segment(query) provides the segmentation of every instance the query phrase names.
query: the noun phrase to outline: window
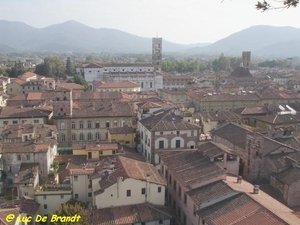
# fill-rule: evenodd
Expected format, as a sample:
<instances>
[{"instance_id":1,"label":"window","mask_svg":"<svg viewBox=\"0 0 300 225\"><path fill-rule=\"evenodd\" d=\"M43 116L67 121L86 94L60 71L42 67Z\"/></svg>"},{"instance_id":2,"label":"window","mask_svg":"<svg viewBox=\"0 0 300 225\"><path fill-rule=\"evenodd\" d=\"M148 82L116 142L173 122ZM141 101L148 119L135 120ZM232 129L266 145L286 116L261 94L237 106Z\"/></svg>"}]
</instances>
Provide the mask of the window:
<instances>
[{"instance_id":1,"label":"window","mask_svg":"<svg viewBox=\"0 0 300 225\"><path fill-rule=\"evenodd\" d=\"M88 197L92 197L92 193L90 191L88 194Z\"/></svg>"},{"instance_id":2,"label":"window","mask_svg":"<svg viewBox=\"0 0 300 225\"><path fill-rule=\"evenodd\" d=\"M159 220L159 224L163 224L163 220Z\"/></svg>"},{"instance_id":3,"label":"window","mask_svg":"<svg viewBox=\"0 0 300 225\"><path fill-rule=\"evenodd\" d=\"M115 150L112 150L112 154L115 154L116 153Z\"/></svg>"},{"instance_id":4,"label":"window","mask_svg":"<svg viewBox=\"0 0 300 225\"><path fill-rule=\"evenodd\" d=\"M47 204L44 204L44 209L47 209Z\"/></svg>"},{"instance_id":5,"label":"window","mask_svg":"<svg viewBox=\"0 0 300 225\"><path fill-rule=\"evenodd\" d=\"M60 196L61 199L64 199L64 195L62 193Z\"/></svg>"},{"instance_id":6,"label":"window","mask_svg":"<svg viewBox=\"0 0 300 225\"><path fill-rule=\"evenodd\" d=\"M174 179L173 183L173 187L176 192L176 181Z\"/></svg>"},{"instance_id":7,"label":"window","mask_svg":"<svg viewBox=\"0 0 300 225\"><path fill-rule=\"evenodd\" d=\"M43 199L46 200L47 198L47 196L45 195L43 195Z\"/></svg>"},{"instance_id":8,"label":"window","mask_svg":"<svg viewBox=\"0 0 300 225\"><path fill-rule=\"evenodd\" d=\"M99 151L99 154L102 155L103 155L103 151Z\"/></svg>"},{"instance_id":9,"label":"window","mask_svg":"<svg viewBox=\"0 0 300 225\"><path fill-rule=\"evenodd\" d=\"M160 135L163 135L163 132L160 132Z\"/></svg>"},{"instance_id":10,"label":"window","mask_svg":"<svg viewBox=\"0 0 300 225\"><path fill-rule=\"evenodd\" d=\"M127 190L127 197L130 197L131 195L131 190Z\"/></svg>"},{"instance_id":11,"label":"window","mask_svg":"<svg viewBox=\"0 0 300 225\"><path fill-rule=\"evenodd\" d=\"M79 126L80 129L83 129L84 128L83 121L80 121Z\"/></svg>"},{"instance_id":12,"label":"window","mask_svg":"<svg viewBox=\"0 0 300 225\"><path fill-rule=\"evenodd\" d=\"M171 185L172 181L172 178L170 173L169 178L169 182Z\"/></svg>"},{"instance_id":13,"label":"window","mask_svg":"<svg viewBox=\"0 0 300 225\"><path fill-rule=\"evenodd\" d=\"M181 144L181 141L180 140L176 140L176 146L174 147L179 148L180 148Z\"/></svg>"},{"instance_id":14,"label":"window","mask_svg":"<svg viewBox=\"0 0 300 225\"><path fill-rule=\"evenodd\" d=\"M65 134L61 134L61 142L65 142L66 141L66 137Z\"/></svg>"},{"instance_id":15,"label":"window","mask_svg":"<svg viewBox=\"0 0 300 225\"><path fill-rule=\"evenodd\" d=\"M187 205L187 194L184 194L184 204Z\"/></svg>"},{"instance_id":16,"label":"window","mask_svg":"<svg viewBox=\"0 0 300 225\"><path fill-rule=\"evenodd\" d=\"M65 122L61 122L60 125L60 129L66 129Z\"/></svg>"},{"instance_id":17,"label":"window","mask_svg":"<svg viewBox=\"0 0 300 225\"><path fill-rule=\"evenodd\" d=\"M146 189L144 188L141 189L141 193L143 196L146 192Z\"/></svg>"},{"instance_id":18,"label":"window","mask_svg":"<svg viewBox=\"0 0 300 225\"><path fill-rule=\"evenodd\" d=\"M152 88L152 82L150 82L150 88Z\"/></svg>"},{"instance_id":19,"label":"window","mask_svg":"<svg viewBox=\"0 0 300 225\"><path fill-rule=\"evenodd\" d=\"M98 121L96 121L95 126L95 128L100 128L100 122Z\"/></svg>"},{"instance_id":20,"label":"window","mask_svg":"<svg viewBox=\"0 0 300 225\"><path fill-rule=\"evenodd\" d=\"M117 127L118 125L118 123L115 119L114 124L114 126Z\"/></svg>"},{"instance_id":21,"label":"window","mask_svg":"<svg viewBox=\"0 0 300 225\"><path fill-rule=\"evenodd\" d=\"M178 196L181 197L181 187L179 187L178 192Z\"/></svg>"},{"instance_id":22,"label":"window","mask_svg":"<svg viewBox=\"0 0 300 225\"><path fill-rule=\"evenodd\" d=\"M15 120L11 123L15 124L18 124L18 121Z\"/></svg>"},{"instance_id":23,"label":"window","mask_svg":"<svg viewBox=\"0 0 300 225\"><path fill-rule=\"evenodd\" d=\"M74 176L74 181L78 181L78 176Z\"/></svg>"},{"instance_id":24,"label":"window","mask_svg":"<svg viewBox=\"0 0 300 225\"><path fill-rule=\"evenodd\" d=\"M164 141L159 141L159 149L163 149L164 147Z\"/></svg>"},{"instance_id":25,"label":"window","mask_svg":"<svg viewBox=\"0 0 300 225\"><path fill-rule=\"evenodd\" d=\"M91 129L92 128L91 121L88 121L87 124L87 128Z\"/></svg>"},{"instance_id":26,"label":"window","mask_svg":"<svg viewBox=\"0 0 300 225\"><path fill-rule=\"evenodd\" d=\"M82 133L80 133L79 137L80 141L84 141L84 134Z\"/></svg>"},{"instance_id":27,"label":"window","mask_svg":"<svg viewBox=\"0 0 300 225\"><path fill-rule=\"evenodd\" d=\"M39 123L39 120L34 120L34 123Z\"/></svg>"},{"instance_id":28,"label":"window","mask_svg":"<svg viewBox=\"0 0 300 225\"><path fill-rule=\"evenodd\" d=\"M72 141L76 141L76 134L74 132L72 135Z\"/></svg>"},{"instance_id":29,"label":"window","mask_svg":"<svg viewBox=\"0 0 300 225\"><path fill-rule=\"evenodd\" d=\"M180 136L180 131L176 131L176 135L179 136Z\"/></svg>"},{"instance_id":30,"label":"window","mask_svg":"<svg viewBox=\"0 0 300 225\"><path fill-rule=\"evenodd\" d=\"M8 123L8 121L3 121L3 125L7 125Z\"/></svg>"},{"instance_id":31,"label":"window","mask_svg":"<svg viewBox=\"0 0 300 225\"><path fill-rule=\"evenodd\" d=\"M92 140L92 133L88 133L88 134L87 138L89 142L90 141Z\"/></svg>"},{"instance_id":32,"label":"window","mask_svg":"<svg viewBox=\"0 0 300 225\"><path fill-rule=\"evenodd\" d=\"M17 155L17 160L21 161L19 160L21 160L21 155Z\"/></svg>"},{"instance_id":33,"label":"window","mask_svg":"<svg viewBox=\"0 0 300 225\"><path fill-rule=\"evenodd\" d=\"M158 193L161 193L161 187L158 187Z\"/></svg>"},{"instance_id":34,"label":"window","mask_svg":"<svg viewBox=\"0 0 300 225\"><path fill-rule=\"evenodd\" d=\"M74 129L76 129L76 125L75 122L72 122L71 124L71 128Z\"/></svg>"},{"instance_id":35,"label":"window","mask_svg":"<svg viewBox=\"0 0 300 225\"><path fill-rule=\"evenodd\" d=\"M78 194L75 194L75 199L76 199L80 196Z\"/></svg>"},{"instance_id":36,"label":"window","mask_svg":"<svg viewBox=\"0 0 300 225\"><path fill-rule=\"evenodd\" d=\"M27 196L28 196L28 192L25 192L24 195Z\"/></svg>"},{"instance_id":37,"label":"window","mask_svg":"<svg viewBox=\"0 0 300 225\"><path fill-rule=\"evenodd\" d=\"M100 133L97 132L95 135L96 140L100 140Z\"/></svg>"},{"instance_id":38,"label":"window","mask_svg":"<svg viewBox=\"0 0 300 225\"><path fill-rule=\"evenodd\" d=\"M29 161L30 159L30 155L26 155L27 160Z\"/></svg>"},{"instance_id":39,"label":"window","mask_svg":"<svg viewBox=\"0 0 300 225\"><path fill-rule=\"evenodd\" d=\"M110 126L110 121L106 121L106 128L109 128Z\"/></svg>"}]
</instances>

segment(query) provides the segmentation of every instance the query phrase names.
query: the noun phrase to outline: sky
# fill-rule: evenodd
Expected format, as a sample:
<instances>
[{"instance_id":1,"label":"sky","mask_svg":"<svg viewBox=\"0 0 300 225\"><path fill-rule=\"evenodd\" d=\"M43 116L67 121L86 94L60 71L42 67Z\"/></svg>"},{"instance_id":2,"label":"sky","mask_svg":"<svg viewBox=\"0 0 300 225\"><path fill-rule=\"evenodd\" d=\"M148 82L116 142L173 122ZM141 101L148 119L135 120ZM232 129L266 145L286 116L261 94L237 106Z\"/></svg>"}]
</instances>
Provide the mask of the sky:
<instances>
[{"instance_id":1,"label":"sky","mask_svg":"<svg viewBox=\"0 0 300 225\"><path fill-rule=\"evenodd\" d=\"M234 33L255 25L289 26L300 28L300 7L282 10L276 10L265 12L261 12L255 9L256 0L1 0L0 15L0 20L17 21L22 22L37 28L43 28L55 24L62 23L69 20L74 20L94 28L111 28L120 30L140 36L149 38L158 36L170 41L183 44L204 43L212 43L228 36ZM276 4L273 0L269 0L270 2Z\"/></svg>"}]
</instances>

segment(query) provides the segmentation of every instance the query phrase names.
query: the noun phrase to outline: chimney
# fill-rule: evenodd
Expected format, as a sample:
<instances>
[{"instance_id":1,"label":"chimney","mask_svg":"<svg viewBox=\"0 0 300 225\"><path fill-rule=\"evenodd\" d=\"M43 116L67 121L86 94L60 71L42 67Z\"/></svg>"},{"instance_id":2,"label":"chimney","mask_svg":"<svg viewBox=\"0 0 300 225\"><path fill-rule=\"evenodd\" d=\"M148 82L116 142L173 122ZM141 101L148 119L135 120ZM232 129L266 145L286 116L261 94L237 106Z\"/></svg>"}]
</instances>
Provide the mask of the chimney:
<instances>
[{"instance_id":1,"label":"chimney","mask_svg":"<svg viewBox=\"0 0 300 225\"><path fill-rule=\"evenodd\" d=\"M259 192L259 185L254 185L253 190L253 194L258 194Z\"/></svg>"},{"instance_id":2,"label":"chimney","mask_svg":"<svg viewBox=\"0 0 300 225\"><path fill-rule=\"evenodd\" d=\"M146 181L149 182L150 180L150 174L146 174Z\"/></svg>"}]
</instances>

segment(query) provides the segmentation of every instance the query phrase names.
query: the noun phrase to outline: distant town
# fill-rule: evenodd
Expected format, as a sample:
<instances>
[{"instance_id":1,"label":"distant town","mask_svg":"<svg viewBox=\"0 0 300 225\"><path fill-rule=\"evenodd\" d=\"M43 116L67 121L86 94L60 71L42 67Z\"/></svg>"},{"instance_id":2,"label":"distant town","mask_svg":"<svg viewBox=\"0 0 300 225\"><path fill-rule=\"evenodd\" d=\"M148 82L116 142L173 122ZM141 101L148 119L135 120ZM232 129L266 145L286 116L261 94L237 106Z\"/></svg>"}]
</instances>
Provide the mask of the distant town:
<instances>
[{"instance_id":1,"label":"distant town","mask_svg":"<svg viewBox=\"0 0 300 225\"><path fill-rule=\"evenodd\" d=\"M84 55L36 53L0 55L0 225L39 224L150 225L194 225L281 224L300 225L300 64L297 58L270 60L255 58L250 51L242 51L239 57L229 57L223 54L217 57L207 56L184 57L175 54L163 56L162 38L156 37L152 39L152 53L127 55L95 54Z\"/></svg>"}]
</instances>

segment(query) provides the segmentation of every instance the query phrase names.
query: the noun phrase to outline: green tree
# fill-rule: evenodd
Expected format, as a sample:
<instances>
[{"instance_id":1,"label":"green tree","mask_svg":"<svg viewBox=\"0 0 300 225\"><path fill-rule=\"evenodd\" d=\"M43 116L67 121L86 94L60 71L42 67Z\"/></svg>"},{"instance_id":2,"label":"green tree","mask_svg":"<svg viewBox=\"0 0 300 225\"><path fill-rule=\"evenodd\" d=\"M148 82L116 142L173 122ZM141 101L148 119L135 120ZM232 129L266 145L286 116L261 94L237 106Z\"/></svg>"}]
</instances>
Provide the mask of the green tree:
<instances>
[{"instance_id":1,"label":"green tree","mask_svg":"<svg viewBox=\"0 0 300 225\"><path fill-rule=\"evenodd\" d=\"M67 75L71 75L72 73L72 66L70 57L68 57L66 63L66 73Z\"/></svg>"},{"instance_id":2,"label":"green tree","mask_svg":"<svg viewBox=\"0 0 300 225\"><path fill-rule=\"evenodd\" d=\"M77 222L55 222L52 224L59 225L87 225L91 224L91 214L86 205L83 203L79 201L72 199L70 200L64 204L63 204L55 211L54 215L61 216L73 216L78 215L80 216L80 220Z\"/></svg>"},{"instance_id":3,"label":"green tree","mask_svg":"<svg viewBox=\"0 0 300 225\"><path fill-rule=\"evenodd\" d=\"M59 168L59 162L56 160L55 159L51 165L51 169L52 167L54 171L54 173L58 173L57 172Z\"/></svg>"},{"instance_id":4,"label":"green tree","mask_svg":"<svg viewBox=\"0 0 300 225\"><path fill-rule=\"evenodd\" d=\"M84 86L85 90L88 90L89 89L89 85L88 83L84 78L84 77L78 74L77 73L74 77L74 81L76 84L80 84L80 85Z\"/></svg>"},{"instance_id":5,"label":"green tree","mask_svg":"<svg viewBox=\"0 0 300 225\"><path fill-rule=\"evenodd\" d=\"M6 75L6 70L2 68L0 68L0 75Z\"/></svg>"},{"instance_id":6,"label":"green tree","mask_svg":"<svg viewBox=\"0 0 300 225\"><path fill-rule=\"evenodd\" d=\"M263 11L278 9L286 9L292 7L297 7L299 3L299 0L273 0L273 3L274 1L276 5L272 4L269 4L269 1L264 0L262 1L258 1L256 5L256 9Z\"/></svg>"},{"instance_id":7,"label":"green tree","mask_svg":"<svg viewBox=\"0 0 300 225\"><path fill-rule=\"evenodd\" d=\"M24 64L20 62L22 61L17 61L19 62L15 62L14 66L9 69L6 70L6 74L7 73L9 77L17 77L22 74L26 72L26 70L23 65Z\"/></svg>"},{"instance_id":8,"label":"green tree","mask_svg":"<svg viewBox=\"0 0 300 225\"><path fill-rule=\"evenodd\" d=\"M41 64L37 65L35 72L40 75L47 76L47 77L64 78L66 77L65 72L64 64L62 60L58 57L46 57L45 59L44 57L44 62Z\"/></svg>"}]
</instances>

